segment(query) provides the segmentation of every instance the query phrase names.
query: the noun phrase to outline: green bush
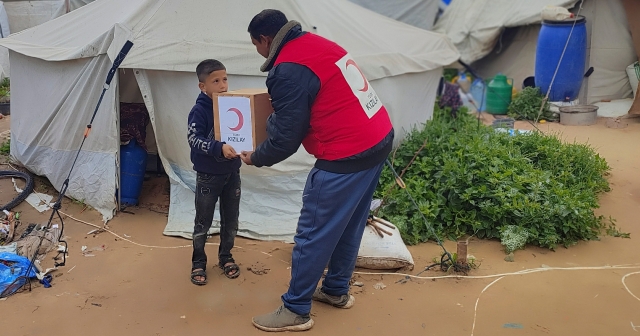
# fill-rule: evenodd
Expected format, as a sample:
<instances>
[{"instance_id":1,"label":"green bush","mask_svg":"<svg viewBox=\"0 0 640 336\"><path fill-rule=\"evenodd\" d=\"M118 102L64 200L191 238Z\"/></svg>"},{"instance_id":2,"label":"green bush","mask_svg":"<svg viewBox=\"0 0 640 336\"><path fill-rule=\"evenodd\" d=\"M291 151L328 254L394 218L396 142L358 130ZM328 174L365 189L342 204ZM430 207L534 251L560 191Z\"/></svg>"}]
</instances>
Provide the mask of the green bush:
<instances>
[{"instance_id":1,"label":"green bush","mask_svg":"<svg viewBox=\"0 0 640 336\"><path fill-rule=\"evenodd\" d=\"M7 155L11 154L10 153L10 140L5 141L0 147L0 154Z\"/></svg>"},{"instance_id":2,"label":"green bush","mask_svg":"<svg viewBox=\"0 0 640 336\"><path fill-rule=\"evenodd\" d=\"M517 120L533 120L535 121L544 119L545 120L554 121L558 119L556 114L550 111L550 107L549 102L544 100L544 95L540 92L539 88L526 87L515 96L508 108L508 115ZM539 110L544 101L544 106L542 111ZM541 113L540 116L537 115Z\"/></svg>"},{"instance_id":3,"label":"green bush","mask_svg":"<svg viewBox=\"0 0 640 336\"><path fill-rule=\"evenodd\" d=\"M527 243L552 249L559 245L568 246L582 240L596 240L606 225L604 217L595 215L593 210L598 207L598 194L610 190L606 177L611 167L588 145L563 143L556 136L534 133L512 136L480 124L463 109L455 120L448 109L442 110L436 106L433 119L423 127L413 130L390 158L398 174L405 168L419 149L425 145L403 176L404 183L417 202L421 211L441 238L456 239L466 235L475 235L480 238L500 238L513 232L525 233ZM406 244L415 244L435 238L403 190L394 185L395 180L390 170L386 166L382 173L376 196L385 200L377 215L387 218L398 226ZM515 226L523 229L509 228Z\"/></svg>"}]
</instances>

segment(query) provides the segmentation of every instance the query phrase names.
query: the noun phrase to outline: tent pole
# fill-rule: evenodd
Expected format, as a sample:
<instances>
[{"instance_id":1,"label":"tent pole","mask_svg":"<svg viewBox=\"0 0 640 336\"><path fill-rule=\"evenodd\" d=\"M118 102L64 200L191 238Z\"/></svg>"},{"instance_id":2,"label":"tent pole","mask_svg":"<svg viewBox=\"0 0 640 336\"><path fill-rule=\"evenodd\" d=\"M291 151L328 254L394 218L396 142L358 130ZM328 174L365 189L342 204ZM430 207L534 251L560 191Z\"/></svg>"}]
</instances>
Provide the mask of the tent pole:
<instances>
[{"instance_id":1,"label":"tent pole","mask_svg":"<svg viewBox=\"0 0 640 336\"><path fill-rule=\"evenodd\" d=\"M592 31L594 23L595 18L594 7L597 5L594 3L585 9L583 8L584 13L583 15L587 18L586 22L587 34L587 40L586 57L585 68L582 72L586 74L590 67L591 61L592 36ZM584 105L589 103L589 76L584 76L581 88L579 95L579 104ZM584 4L585 0L581 0Z\"/></svg>"}]
</instances>

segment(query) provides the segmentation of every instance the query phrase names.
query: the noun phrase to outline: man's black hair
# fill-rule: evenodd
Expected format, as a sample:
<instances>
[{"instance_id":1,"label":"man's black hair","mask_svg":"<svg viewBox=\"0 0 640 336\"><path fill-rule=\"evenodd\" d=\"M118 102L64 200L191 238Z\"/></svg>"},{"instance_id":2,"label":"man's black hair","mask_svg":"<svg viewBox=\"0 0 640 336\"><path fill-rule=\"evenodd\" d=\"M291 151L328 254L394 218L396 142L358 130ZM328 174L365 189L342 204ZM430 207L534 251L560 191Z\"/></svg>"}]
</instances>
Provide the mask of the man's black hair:
<instances>
[{"instance_id":1,"label":"man's black hair","mask_svg":"<svg viewBox=\"0 0 640 336\"><path fill-rule=\"evenodd\" d=\"M273 38L284 25L288 23L288 20L284 13L278 10L272 9L265 9L254 17L251 21L248 27L248 31L253 39L260 40L260 35L271 37Z\"/></svg>"},{"instance_id":2,"label":"man's black hair","mask_svg":"<svg viewBox=\"0 0 640 336\"><path fill-rule=\"evenodd\" d=\"M219 61L214 59L208 59L199 63L196 69L196 74L200 82L204 83L206 79L212 72L222 70L226 70L225 66Z\"/></svg>"}]
</instances>

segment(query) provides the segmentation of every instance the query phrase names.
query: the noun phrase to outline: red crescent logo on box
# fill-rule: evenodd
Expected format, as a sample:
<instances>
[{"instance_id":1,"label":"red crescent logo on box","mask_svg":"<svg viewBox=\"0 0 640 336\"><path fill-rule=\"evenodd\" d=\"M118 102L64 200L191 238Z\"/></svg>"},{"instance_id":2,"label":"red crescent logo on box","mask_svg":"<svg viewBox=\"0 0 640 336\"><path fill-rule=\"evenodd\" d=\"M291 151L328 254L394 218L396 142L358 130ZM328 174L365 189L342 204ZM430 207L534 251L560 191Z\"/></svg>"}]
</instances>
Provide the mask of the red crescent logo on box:
<instances>
[{"instance_id":1,"label":"red crescent logo on box","mask_svg":"<svg viewBox=\"0 0 640 336\"><path fill-rule=\"evenodd\" d=\"M238 125L234 127L227 127L232 131L238 131L241 129L242 129L244 123L244 119L242 114L241 111L236 108L231 108L226 112L233 112L237 114L238 118Z\"/></svg>"},{"instance_id":2,"label":"red crescent logo on box","mask_svg":"<svg viewBox=\"0 0 640 336\"><path fill-rule=\"evenodd\" d=\"M360 92L367 92L369 88L369 84L364 75L357 65L353 59L349 59L346 63L346 68L351 65L355 67L357 69L361 76L364 82L364 84L363 88L359 89Z\"/></svg>"}]
</instances>

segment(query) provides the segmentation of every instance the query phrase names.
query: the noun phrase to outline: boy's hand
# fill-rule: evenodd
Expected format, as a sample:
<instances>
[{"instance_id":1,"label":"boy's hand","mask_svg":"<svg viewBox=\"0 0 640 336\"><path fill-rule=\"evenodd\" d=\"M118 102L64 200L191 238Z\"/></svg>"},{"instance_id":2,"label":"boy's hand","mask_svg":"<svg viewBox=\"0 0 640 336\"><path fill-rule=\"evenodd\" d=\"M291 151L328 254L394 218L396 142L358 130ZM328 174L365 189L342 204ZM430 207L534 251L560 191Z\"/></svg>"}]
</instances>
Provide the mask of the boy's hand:
<instances>
[{"instance_id":1,"label":"boy's hand","mask_svg":"<svg viewBox=\"0 0 640 336\"><path fill-rule=\"evenodd\" d=\"M244 163L248 165L253 165L252 161L251 160L251 156L253 152L254 151L243 151L240 155L241 158Z\"/></svg>"},{"instance_id":2,"label":"boy's hand","mask_svg":"<svg viewBox=\"0 0 640 336\"><path fill-rule=\"evenodd\" d=\"M222 147L222 152L223 156L227 159L232 159L238 156L238 155L233 147L227 144L223 144Z\"/></svg>"}]
</instances>

